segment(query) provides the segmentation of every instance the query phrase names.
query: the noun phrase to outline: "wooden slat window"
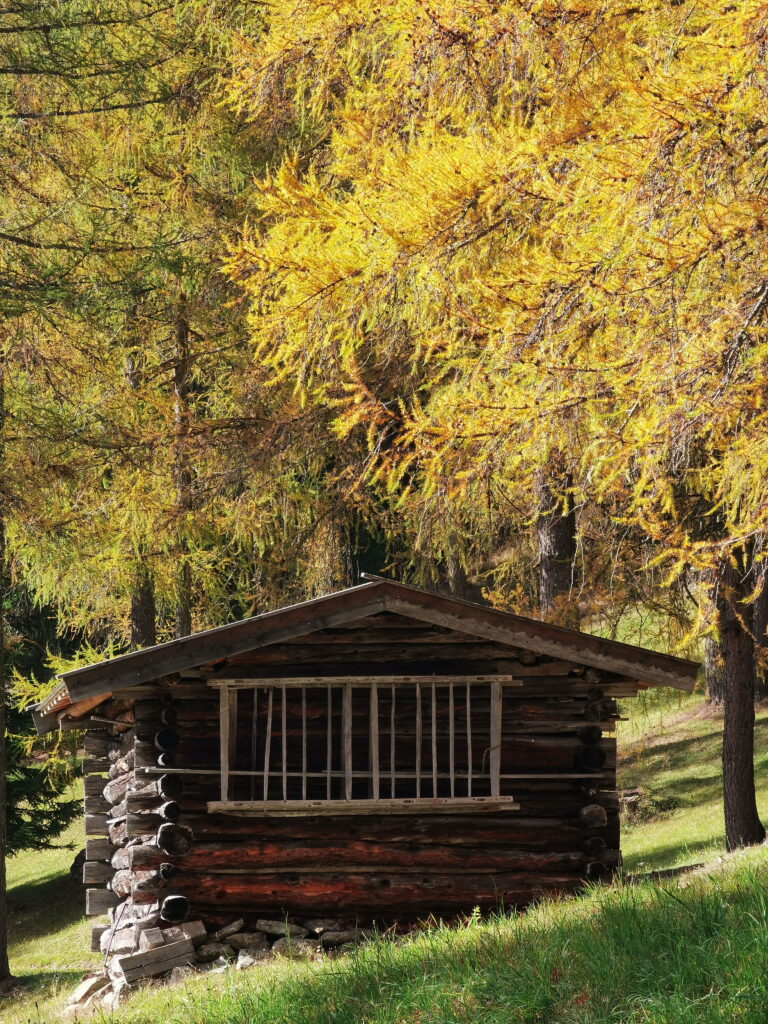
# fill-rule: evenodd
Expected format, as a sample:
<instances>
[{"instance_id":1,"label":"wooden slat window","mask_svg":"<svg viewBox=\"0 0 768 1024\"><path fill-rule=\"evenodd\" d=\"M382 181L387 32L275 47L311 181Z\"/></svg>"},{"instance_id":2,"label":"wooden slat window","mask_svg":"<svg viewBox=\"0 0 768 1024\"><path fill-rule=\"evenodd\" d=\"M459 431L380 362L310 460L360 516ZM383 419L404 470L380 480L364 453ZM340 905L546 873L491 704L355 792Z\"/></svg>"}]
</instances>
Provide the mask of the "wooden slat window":
<instances>
[{"instance_id":1,"label":"wooden slat window","mask_svg":"<svg viewBox=\"0 0 768 1024\"><path fill-rule=\"evenodd\" d=\"M304 805L309 813L331 812L342 804L393 810L457 807L473 803L500 809L516 807L511 790L515 779L504 776L502 750L504 690L520 684L510 676L438 677L311 678L263 680L218 680L210 684L220 690L221 728L221 797L210 809L271 813L298 813Z\"/></svg>"}]
</instances>

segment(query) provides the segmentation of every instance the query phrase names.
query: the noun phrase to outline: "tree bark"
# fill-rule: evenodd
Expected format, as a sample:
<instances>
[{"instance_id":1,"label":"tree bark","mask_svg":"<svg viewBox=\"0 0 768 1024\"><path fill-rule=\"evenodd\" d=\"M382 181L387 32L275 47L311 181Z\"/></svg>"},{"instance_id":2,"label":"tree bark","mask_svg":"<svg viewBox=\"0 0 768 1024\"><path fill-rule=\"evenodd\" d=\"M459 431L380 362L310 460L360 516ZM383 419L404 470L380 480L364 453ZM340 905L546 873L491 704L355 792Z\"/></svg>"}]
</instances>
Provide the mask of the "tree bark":
<instances>
[{"instance_id":1,"label":"tree bark","mask_svg":"<svg viewBox=\"0 0 768 1024\"><path fill-rule=\"evenodd\" d=\"M183 295L180 299L175 325L174 363L174 423L176 434L174 471L179 522L178 550L179 560L176 579L175 637L180 638L192 633L192 615L191 604L192 575L188 557L188 540L184 533L186 516L193 506L192 493L193 476L189 460L188 441L191 386L190 375L191 370L190 331L185 308L186 302Z\"/></svg>"},{"instance_id":2,"label":"tree bark","mask_svg":"<svg viewBox=\"0 0 768 1024\"><path fill-rule=\"evenodd\" d=\"M576 553L576 515L571 491L572 479L569 473L561 477L561 487L556 490L542 474L537 481L536 494L538 505L536 528L539 561L538 568L539 611L543 618L556 619L560 624L577 628L579 624L578 610L574 602L567 599L573 588Z\"/></svg>"},{"instance_id":3,"label":"tree bark","mask_svg":"<svg viewBox=\"0 0 768 1024\"><path fill-rule=\"evenodd\" d=\"M758 580L761 588L754 602L753 609L753 631L756 645L755 658L755 700L768 700L768 580L766 576L766 569L764 565L760 569Z\"/></svg>"},{"instance_id":4,"label":"tree bark","mask_svg":"<svg viewBox=\"0 0 768 1024\"><path fill-rule=\"evenodd\" d=\"M757 812L754 773L754 727L755 721L754 698L755 663L754 641L744 617L750 607L741 602L748 596L749 587L744 582L746 575L726 556L719 567L715 587L715 606L717 611L720 653L723 667L724 697L724 720L722 754L724 811L727 847L731 849L761 843L766 834Z\"/></svg>"},{"instance_id":5,"label":"tree bark","mask_svg":"<svg viewBox=\"0 0 768 1024\"><path fill-rule=\"evenodd\" d=\"M130 623L130 641L132 649L154 646L157 642L156 631L156 609L154 583L151 573L145 564L140 561L137 566L131 598Z\"/></svg>"},{"instance_id":6,"label":"tree bark","mask_svg":"<svg viewBox=\"0 0 768 1024\"><path fill-rule=\"evenodd\" d=\"M5 610L6 570L5 529L5 504L4 497L0 491L0 576L0 993L7 986L11 979L11 975L8 956L8 925L6 863L7 837L6 814L6 688L5 665ZM5 364L3 360L0 364L0 458L3 454L4 446L5 412L5 397L4 386Z\"/></svg>"},{"instance_id":7,"label":"tree bark","mask_svg":"<svg viewBox=\"0 0 768 1024\"><path fill-rule=\"evenodd\" d=\"M725 684L724 668L721 649L719 644L714 638L707 636L704 641L704 667L706 694L709 702L718 705L724 704Z\"/></svg>"}]
</instances>

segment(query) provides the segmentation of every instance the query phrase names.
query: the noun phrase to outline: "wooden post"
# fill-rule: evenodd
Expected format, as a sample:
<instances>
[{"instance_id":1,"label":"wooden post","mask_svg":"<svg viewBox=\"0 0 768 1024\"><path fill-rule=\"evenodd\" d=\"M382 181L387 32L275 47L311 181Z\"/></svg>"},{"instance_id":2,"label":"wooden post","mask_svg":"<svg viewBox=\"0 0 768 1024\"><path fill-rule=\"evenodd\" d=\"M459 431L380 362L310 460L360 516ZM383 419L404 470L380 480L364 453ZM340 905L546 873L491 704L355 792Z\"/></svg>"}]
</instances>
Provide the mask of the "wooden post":
<instances>
[{"instance_id":1,"label":"wooden post","mask_svg":"<svg viewBox=\"0 0 768 1024\"><path fill-rule=\"evenodd\" d=\"M502 685L498 682L492 682L491 687L490 728L490 744L489 759L491 796L497 798L500 794L500 777L502 720Z\"/></svg>"},{"instance_id":2,"label":"wooden post","mask_svg":"<svg viewBox=\"0 0 768 1024\"><path fill-rule=\"evenodd\" d=\"M472 797L472 776L473 768L472 759L473 755L472 746L471 700L471 689L469 683L466 686L466 725L467 761L468 765L467 772L467 796Z\"/></svg>"},{"instance_id":3,"label":"wooden post","mask_svg":"<svg viewBox=\"0 0 768 1024\"><path fill-rule=\"evenodd\" d=\"M273 713L273 688L269 686L268 692L267 717L265 739L264 766L263 781L263 799L267 802L269 795L269 767L271 748L272 725Z\"/></svg>"},{"instance_id":4,"label":"wooden post","mask_svg":"<svg viewBox=\"0 0 768 1024\"><path fill-rule=\"evenodd\" d=\"M377 685L374 681L371 686L370 695L370 716L369 743L371 758L372 786L372 798L377 801L380 797L379 737L379 727L378 694Z\"/></svg>"},{"instance_id":5,"label":"wooden post","mask_svg":"<svg viewBox=\"0 0 768 1024\"><path fill-rule=\"evenodd\" d=\"M257 755L257 725L258 703L257 699L258 689L254 686L253 693L252 726L251 735L251 772L253 773L250 780L250 797L252 801L255 800L256 786Z\"/></svg>"},{"instance_id":6,"label":"wooden post","mask_svg":"<svg viewBox=\"0 0 768 1024\"><path fill-rule=\"evenodd\" d=\"M282 796L284 801L287 800L287 709L286 704L287 698L286 687L283 686L281 692L281 760L282 782Z\"/></svg>"},{"instance_id":7,"label":"wooden post","mask_svg":"<svg viewBox=\"0 0 768 1024\"><path fill-rule=\"evenodd\" d=\"M328 685L327 692L327 734L326 741L326 780L327 798L329 801L332 797L332 761L333 757L332 738L332 714L333 710L332 687Z\"/></svg>"},{"instance_id":8,"label":"wooden post","mask_svg":"<svg viewBox=\"0 0 768 1024\"><path fill-rule=\"evenodd\" d=\"M306 695L306 687L301 687L301 699L302 703L301 707L302 721L302 799L307 800L307 718Z\"/></svg>"},{"instance_id":9,"label":"wooden post","mask_svg":"<svg viewBox=\"0 0 768 1024\"><path fill-rule=\"evenodd\" d=\"M391 689L390 730L390 754L391 796L392 800L396 798L396 772L395 757L396 753L395 736L395 715L396 687L393 685Z\"/></svg>"},{"instance_id":10,"label":"wooden post","mask_svg":"<svg viewBox=\"0 0 768 1024\"><path fill-rule=\"evenodd\" d=\"M436 685L432 683L431 692L431 747L432 781L433 784L432 793L433 798L437 798L438 794L437 745L437 727L436 714L437 710L436 693Z\"/></svg>"},{"instance_id":11,"label":"wooden post","mask_svg":"<svg viewBox=\"0 0 768 1024\"><path fill-rule=\"evenodd\" d=\"M449 685L449 763L450 785L450 796L455 798L455 739L454 716L454 687L452 682Z\"/></svg>"},{"instance_id":12,"label":"wooden post","mask_svg":"<svg viewBox=\"0 0 768 1024\"><path fill-rule=\"evenodd\" d=\"M229 798L229 782L230 732L229 724L230 718L230 701L231 691L224 686L220 691L220 790L222 802L227 802Z\"/></svg>"},{"instance_id":13,"label":"wooden post","mask_svg":"<svg viewBox=\"0 0 768 1024\"><path fill-rule=\"evenodd\" d=\"M352 688L350 684L345 684L343 691L342 726L344 761L345 793L345 800L351 800L352 796Z\"/></svg>"},{"instance_id":14,"label":"wooden post","mask_svg":"<svg viewBox=\"0 0 768 1024\"><path fill-rule=\"evenodd\" d=\"M422 728L422 696L420 684L416 684L415 688L416 694L416 764L415 768L416 776L416 797L421 798L422 745L423 741Z\"/></svg>"}]
</instances>

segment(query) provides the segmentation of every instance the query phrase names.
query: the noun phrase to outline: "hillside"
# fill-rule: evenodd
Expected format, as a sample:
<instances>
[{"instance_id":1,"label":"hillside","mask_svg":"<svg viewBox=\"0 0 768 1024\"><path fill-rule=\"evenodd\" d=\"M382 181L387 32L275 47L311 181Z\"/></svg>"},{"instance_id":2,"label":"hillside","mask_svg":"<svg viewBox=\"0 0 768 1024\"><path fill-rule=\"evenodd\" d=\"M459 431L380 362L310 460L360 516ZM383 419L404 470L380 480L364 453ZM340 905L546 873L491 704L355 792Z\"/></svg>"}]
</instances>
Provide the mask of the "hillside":
<instances>
[{"instance_id":1,"label":"hillside","mask_svg":"<svg viewBox=\"0 0 768 1024\"><path fill-rule=\"evenodd\" d=\"M709 869L679 882L598 890L579 900L541 906L527 914L486 923L471 922L459 930L433 928L407 944L382 941L352 957L322 965L277 963L259 971L196 978L174 989L170 1005L168 989L149 988L137 994L120 1013L122 1021L145 1024L162 1018L170 1024L219 1024L249 1022L412 1024L482 1022L644 1022L763 1021L768 994L761 965L768 950L768 905L763 894L768 880L768 849L762 848L716 862L722 850L722 822L718 788L718 716L696 700L627 724L621 747L621 786L641 788L636 820L625 824L623 846L627 869L639 872L709 859ZM67 873L73 851L63 850L15 858L10 862L13 969L26 977L25 994L4 1010L3 1024L57 1020L67 995L97 957L87 951L90 923L80 916L81 886ZM758 791L762 816L768 815L768 708L758 713ZM78 844L77 825L67 838Z\"/></svg>"}]
</instances>

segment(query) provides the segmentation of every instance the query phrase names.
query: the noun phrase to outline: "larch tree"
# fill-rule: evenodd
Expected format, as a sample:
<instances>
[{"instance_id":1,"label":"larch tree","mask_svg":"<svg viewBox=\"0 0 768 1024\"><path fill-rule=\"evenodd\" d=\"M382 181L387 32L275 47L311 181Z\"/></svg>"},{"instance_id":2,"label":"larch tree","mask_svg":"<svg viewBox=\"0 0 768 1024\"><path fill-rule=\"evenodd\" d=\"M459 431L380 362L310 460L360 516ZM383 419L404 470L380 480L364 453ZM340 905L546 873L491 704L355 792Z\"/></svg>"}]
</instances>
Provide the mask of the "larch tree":
<instances>
[{"instance_id":1,"label":"larch tree","mask_svg":"<svg viewBox=\"0 0 768 1024\"><path fill-rule=\"evenodd\" d=\"M264 45L240 50L229 98L247 119L298 108L315 127L317 142L287 159L259 189L260 218L248 224L229 261L229 271L253 297L252 331L257 350L278 381L291 381L305 399L335 410L335 430L367 447L370 486L382 484L403 511L446 502L466 516L477 506L488 477L535 522L535 481L557 494L566 517L571 499L607 509L617 525L642 538L669 584L692 569L712 582L696 589L701 629L711 636L725 680L724 785L728 845L760 841L765 833L755 811L752 761L755 654L752 607L760 592L766 523L764 323L768 297L763 193L766 11L756 3L714 9L676 5L457 2L309 3L280 0L269 7ZM550 474L568 454L569 487Z\"/></svg>"}]
</instances>

